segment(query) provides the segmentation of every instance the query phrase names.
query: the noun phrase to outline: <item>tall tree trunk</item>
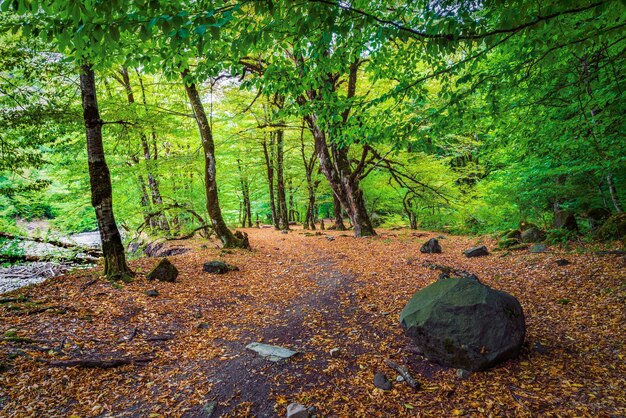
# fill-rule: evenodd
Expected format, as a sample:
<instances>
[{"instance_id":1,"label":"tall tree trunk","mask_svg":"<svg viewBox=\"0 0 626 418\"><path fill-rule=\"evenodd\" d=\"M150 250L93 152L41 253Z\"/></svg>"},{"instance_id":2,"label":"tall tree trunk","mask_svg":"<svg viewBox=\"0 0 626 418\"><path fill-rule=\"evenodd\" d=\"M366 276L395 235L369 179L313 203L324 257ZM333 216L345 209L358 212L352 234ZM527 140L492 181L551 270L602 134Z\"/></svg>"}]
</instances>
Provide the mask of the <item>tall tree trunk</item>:
<instances>
[{"instance_id":1,"label":"tall tree trunk","mask_svg":"<svg viewBox=\"0 0 626 418\"><path fill-rule=\"evenodd\" d=\"M333 191L348 214L354 229L354 236L359 237L376 235L365 205L363 194L360 185L360 176L363 169L368 148L364 148L364 152L360 163L354 171L350 165L347 146L342 147L333 142L332 138L326 138L326 131L322 130L318 123L316 114L310 112L305 118L311 132L312 132L321 170L326 177ZM355 97L358 69L361 61L357 59L351 63L348 76L347 91L347 99ZM350 115L351 108L347 107L341 115L345 126ZM307 91L308 100L318 100L318 96L312 91ZM296 99L300 105L306 104L306 99L303 95ZM328 82L333 83L330 79Z\"/></svg>"},{"instance_id":2,"label":"tall tree trunk","mask_svg":"<svg viewBox=\"0 0 626 418\"><path fill-rule=\"evenodd\" d=\"M242 195L242 201L240 205L240 217L241 227L244 228L247 226L252 227L251 207L249 187L249 182L247 177L244 173L241 164L241 160L238 159L237 162L238 168L240 175L240 183Z\"/></svg>"},{"instance_id":3,"label":"tall tree trunk","mask_svg":"<svg viewBox=\"0 0 626 418\"><path fill-rule=\"evenodd\" d=\"M110 174L105 158L102 136L102 121L100 117L97 98L95 75L90 65L83 65L81 69L80 80L83 114L86 134L92 206L95 210L102 244L102 249L104 260L104 276L113 279L121 279L134 276L126 262L124 249L119 231L115 222L112 204L112 188Z\"/></svg>"},{"instance_id":4,"label":"tall tree trunk","mask_svg":"<svg viewBox=\"0 0 626 418\"><path fill-rule=\"evenodd\" d=\"M158 206L162 205L162 199L159 188L158 181L152 171L152 158L148 139L143 129L140 133L140 140L147 169L148 185L151 191L152 199L152 203ZM120 72L122 79L122 83L126 91L128 103L132 106L135 102L135 100L131 84L129 74L127 68L123 66ZM161 214L151 220L151 226L155 226L164 231L169 231L169 225L167 219L164 214ZM143 83L140 77L140 83L144 107L147 107L147 103ZM155 135L154 130L153 131L153 135Z\"/></svg>"},{"instance_id":5,"label":"tall tree trunk","mask_svg":"<svg viewBox=\"0 0 626 418\"><path fill-rule=\"evenodd\" d=\"M250 247L246 239L237 238L230 230L227 226L223 218L219 204L217 181L216 180L216 164L213 138L211 128L198 91L195 83L189 83L186 79L188 75L188 70L184 70L182 74L184 84L187 95L193 110L202 141L204 161L205 163L205 181L206 203L207 211L212 222L213 229L222 242L225 248L235 248L233 247L245 248Z\"/></svg>"},{"instance_id":6,"label":"tall tree trunk","mask_svg":"<svg viewBox=\"0 0 626 418\"><path fill-rule=\"evenodd\" d=\"M607 175L607 182L611 198L612 201L617 213L621 213L623 212L623 208L621 206L619 198L612 176L611 172L610 171Z\"/></svg>"},{"instance_id":7,"label":"tall tree trunk","mask_svg":"<svg viewBox=\"0 0 626 418\"><path fill-rule=\"evenodd\" d=\"M269 190L270 207L271 211L272 221L275 229L280 229L278 216L276 208L274 185L273 149L274 145L273 137L273 133L270 133L270 142L269 146L271 151L272 149L271 156L268 150L268 145L266 139L264 138L262 143L265 160L267 171L267 175Z\"/></svg>"},{"instance_id":8,"label":"tall tree trunk","mask_svg":"<svg viewBox=\"0 0 626 418\"><path fill-rule=\"evenodd\" d=\"M334 225L333 229L342 231L346 230L343 220L343 212L341 202L338 198L334 192L333 195L333 207Z\"/></svg>"},{"instance_id":9,"label":"tall tree trunk","mask_svg":"<svg viewBox=\"0 0 626 418\"><path fill-rule=\"evenodd\" d=\"M148 180L152 195L152 200L155 205L162 205L163 203L162 197L158 180L155 175L153 177L149 169ZM157 135L154 126L151 126L151 140L153 149L151 154L149 146L144 146L144 154L146 158L150 160L152 165L156 162L158 158ZM136 70L140 84L143 104L145 109L148 107L144 84L141 76L138 70ZM169 226L167 222L167 218L164 216L161 222L163 224L161 229L169 229ZM146 138L146 145L148 142Z\"/></svg>"},{"instance_id":10,"label":"tall tree trunk","mask_svg":"<svg viewBox=\"0 0 626 418\"><path fill-rule=\"evenodd\" d=\"M358 176L352 175L354 174L350 168L347 156L347 150L345 148L333 147L333 153L334 159L332 159L328 147L325 134L318 126L314 114L307 116L307 122L315 140L315 144L321 170L327 179L334 194L339 200L341 204L346 211L350 219L354 229L354 235L357 237L376 235L367 211L365 205L362 192L360 188Z\"/></svg>"},{"instance_id":11,"label":"tall tree trunk","mask_svg":"<svg viewBox=\"0 0 626 418\"><path fill-rule=\"evenodd\" d=\"M281 230L289 230L289 221L284 180L284 133L281 129L276 132L276 169L277 191L279 218L279 226Z\"/></svg>"}]
</instances>

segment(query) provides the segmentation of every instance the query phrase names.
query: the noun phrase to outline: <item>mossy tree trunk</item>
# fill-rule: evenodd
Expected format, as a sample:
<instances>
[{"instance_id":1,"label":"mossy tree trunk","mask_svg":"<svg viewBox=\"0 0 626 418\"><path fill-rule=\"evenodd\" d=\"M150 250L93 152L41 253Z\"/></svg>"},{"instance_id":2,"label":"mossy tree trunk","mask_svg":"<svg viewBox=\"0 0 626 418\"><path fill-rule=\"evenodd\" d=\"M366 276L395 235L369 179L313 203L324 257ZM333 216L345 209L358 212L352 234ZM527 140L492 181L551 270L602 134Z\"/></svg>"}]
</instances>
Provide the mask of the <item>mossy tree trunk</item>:
<instances>
[{"instance_id":1,"label":"mossy tree trunk","mask_svg":"<svg viewBox=\"0 0 626 418\"><path fill-rule=\"evenodd\" d=\"M205 162L205 181L206 203L207 211L211 220L213 228L215 232L222 242L225 248L249 248L248 240L237 238L227 226L223 218L219 204L217 181L216 180L216 171L215 148L212 134L212 130L202 103L200 95L195 84L187 80L188 72L186 69L182 74L186 92L194 113L202 142L204 162Z\"/></svg>"},{"instance_id":2,"label":"mossy tree trunk","mask_svg":"<svg viewBox=\"0 0 626 418\"><path fill-rule=\"evenodd\" d=\"M104 276L113 279L124 279L133 275L126 262L124 249L119 231L115 222L112 204L112 188L110 174L105 158L102 136L102 128L103 122L100 117L98 105L94 70L89 64L81 66L80 85L82 100L83 115L86 133L91 194L92 204L95 210L102 243L102 249L104 260Z\"/></svg>"}]
</instances>

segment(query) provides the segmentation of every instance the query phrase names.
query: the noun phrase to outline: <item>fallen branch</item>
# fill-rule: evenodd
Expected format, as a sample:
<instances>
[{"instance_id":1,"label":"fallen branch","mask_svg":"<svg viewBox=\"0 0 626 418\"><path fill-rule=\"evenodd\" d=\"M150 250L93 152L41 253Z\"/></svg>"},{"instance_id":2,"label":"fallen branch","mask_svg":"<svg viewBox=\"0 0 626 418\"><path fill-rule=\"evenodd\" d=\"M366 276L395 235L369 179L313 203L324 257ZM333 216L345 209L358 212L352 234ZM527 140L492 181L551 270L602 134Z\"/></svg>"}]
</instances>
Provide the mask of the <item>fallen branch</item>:
<instances>
[{"instance_id":1,"label":"fallen branch","mask_svg":"<svg viewBox=\"0 0 626 418\"><path fill-rule=\"evenodd\" d=\"M98 368L107 369L127 365L143 365L154 360L154 357L140 357L136 358L128 357L123 357L121 358L99 359L98 358L86 359L64 360L56 360L50 361L42 360L52 367L62 367L60 368L71 367Z\"/></svg>"},{"instance_id":2,"label":"fallen branch","mask_svg":"<svg viewBox=\"0 0 626 418\"><path fill-rule=\"evenodd\" d=\"M413 378L409 371L407 367L398 364L389 359L385 359L385 364L389 367L397 371L404 379L407 384L411 387L415 389L420 389L421 385L418 381Z\"/></svg>"},{"instance_id":3,"label":"fallen branch","mask_svg":"<svg viewBox=\"0 0 626 418\"><path fill-rule=\"evenodd\" d=\"M0 263L9 262L7 263L24 262L48 262L52 260L66 261L77 264L97 264L99 258L93 257L88 255L79 257L75 256L62 256L58 255L50 256L52 255L42 256L36 255L4 254L0 254Z\"/></svg>"},{"instance_id":4,"label":"fallen branch","mask_svg":"<svg viewBox=\"0 0 626 418\"><path fill-rule=\"evenodd\" d=\"M211 232L210 231L211 226L210 226L206 224L201 225L201 226L194 229L188 233L184 235L178 236L169 236L164 238L168 241L179 240L183 240L191 238L195 235L196 232L203 230L205 231L205 235L210 236Z\"/></svg>"}]
</instances>

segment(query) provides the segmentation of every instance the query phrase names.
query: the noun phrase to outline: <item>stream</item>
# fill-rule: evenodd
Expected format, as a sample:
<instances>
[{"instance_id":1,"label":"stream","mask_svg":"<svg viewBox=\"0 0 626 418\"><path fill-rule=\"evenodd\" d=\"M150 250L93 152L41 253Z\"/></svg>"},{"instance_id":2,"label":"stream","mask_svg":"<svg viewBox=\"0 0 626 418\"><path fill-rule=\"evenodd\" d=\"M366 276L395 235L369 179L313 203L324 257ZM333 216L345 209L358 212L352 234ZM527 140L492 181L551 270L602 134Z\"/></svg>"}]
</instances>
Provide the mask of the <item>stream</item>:
<instances>
[{"instance_id":1,"label":"stream","mask_svg":"<svg viewBox=\"0 0 626 418\"><path fill-rule=\"evenodd\" d=\"M76 265L66 261L62 262L58 261L38 261L21 263L4 267L0 267L0 295L22 287L43 282L47 279L61 275L73 269L91 267L89 264ZM49 244L30 241L25 241L20 243L20 247L26 255L39 256L70 256L75 253L71 250L62 248ZM77 244L79 246L89 248L99 248L100 244L100 237L98 231L67 235L65 236L54 236L55 239ZM26 226L26 228L30 233L35 232L34 228ZM40 232L42 230L38 227L35 231Z\"/></svg>"}]
</instances>

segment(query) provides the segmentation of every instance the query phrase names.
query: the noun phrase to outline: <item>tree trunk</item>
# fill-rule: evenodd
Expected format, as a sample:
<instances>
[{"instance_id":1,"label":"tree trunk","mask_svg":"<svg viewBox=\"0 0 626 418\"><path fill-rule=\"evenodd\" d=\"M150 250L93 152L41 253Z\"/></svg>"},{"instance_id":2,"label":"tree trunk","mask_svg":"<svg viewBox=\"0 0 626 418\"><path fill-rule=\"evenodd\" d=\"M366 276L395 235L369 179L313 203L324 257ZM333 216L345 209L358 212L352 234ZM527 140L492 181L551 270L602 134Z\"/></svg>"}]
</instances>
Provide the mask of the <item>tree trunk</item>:
<instances>
[{"instance_id":1,"label":"tree trunk","mask_svg":"<svg viewBox=\"0 0 626 418\"><path fill-rule=\"evenodd\" d=\"M140 139L147 168L148 185L151 191L152 199L153 204L159 206L163 203L156 177L152 172L152 159L148 139L143 129L140 133ZM135 103L135 100L131 85L128 71L126 67L122 67L121 72L123 85L126 91L128 103L131 105ZM167 219L163 213L160 216L152 221L152 227L157 227L164 231L169 231L169 225ZM140 83L144 107L147 107L147 102L144 87L140 77ZM153 137L155 134L153 130Z\"/></svg>"},{"instance_id":2,"label":"tree trunk","mask_svg":"<svg viewBox=\"0 0 626 418\"><path fill-rule=\"evenodd\" d=\"M268 150L268 145L264 137L262 144L266 164L269 189L270 208L271 210L272 222L276 230L280 229L278 216L276 208L274 185L273 149L274 143L272 133L270 133L270 142L269 146L272 151L271 156Z\"/></svg>"},{"instance_id":3,"label":"tree trunk","mask_svg":"<svg viewBox=\"0 0 626 418\"><path fill-rule=\"evenodd\" d=\"M279 215L279 228L282 230L289 230L289 216L287 206L285 187L284 180L284 133L281 129L276 132L276 166L277 188L278 207Z\"/></svg>"},{"instance_id":4,"label":"tree trunk","mask_svg":"<svg viewBox=\"0 0 626 418\"><path fill-rule=\"evenodd\" d=\"M347 151L345 148L333 147L334 162L332 159L327 145L325 133L316 125L316 118L313 114L306 117L310 129L313 134L317 153L321 170L327 179L334 194L339 200L346 211L351 221L354 228L354 235L357 237L376 235L365 206L362 192L359 186L358 176L352 176L347 155Z\"/></svg>"},{"instance_id":5,"label":"tree trunk","mask_svg":"<svg viewBox=\"0 0 626 418\"><path fill-rule=\"evenodd\" d=\"M313 136L321 170L328 181L332 190L348 214L354 229L354 236L359 237L376 235L366 208L360 184L360 176L366 152L363 155L362 162L354 171L350 165L347 146L341 147L334 143L331 137L327 143L326 132L317 124L317 114L311 113L304 117ZM358 70L361 61L357 59L350 66L347 87L347 98L349 99L355 96ZM349 117L351 108L347 107L341 115L345 125ZM301 106L308 100L303 95L296 99ZM310 90L307 94L309 100L317 100L316 95Z\"/></svg>"},{"instance_id":6,"label":"tree trunk","mask_svg":"<svg viewBox=\"0 0 626 418\"><path fill-rule=\"evenodd\" d=\"M213 138L211 128L198 91L195 83L190 83L185 79L188 75L188 70L184 70L182 76L188 98L192 107L200 134L203 148L203 154L205 165L205 181L206 203L207 211L211 220L213 228L216 234L222 242L225 248L248 248L247 240L237 238L230 230L227 226L223 218L219 204L217 181L216 180L216 165Z\"/></svg>"},{"instance_id":7,"label":"tree trunk","mask_svg":"<svg viewBox=\"0 0 626 418\"><path fill-rule=\"evenodd\" d=\"M610 171L607 175L607 182L610 194L612 201L617 213L621 213L623 212L617 192L612 176L612 175Z\"/></svg>"},{"instance_id":8,"label":"tree trunk","mask_svg":"<svg viewBox=\"0 0 626 418\"><path fill-rule=\"evenodd\" d=\"M333 207L334 225L333 229L343 231L347 230L343 222L342 206L340 201L333 192Z\"/></svg>"},{"instance_id":9,"label":"tree trunk","mask_svg":"<svg viewBox=\"0 0 626 418\"><path fill-rule=\"evenodd\" d=\"M124 249L119 231L115 222L112 204L112 188L110 174L105 158L102 136L102 121L99 114L95 79L95 75L90 65L81 66L80 85L82 100L83 115L86 133L92 206L95 210L102 244L102 249L104 260L104 276L113 279L124 279L133 275L126 262Z\"/></svg>"}]
</instances>

